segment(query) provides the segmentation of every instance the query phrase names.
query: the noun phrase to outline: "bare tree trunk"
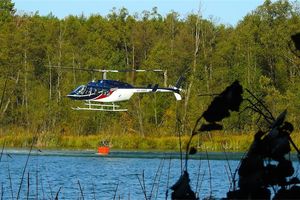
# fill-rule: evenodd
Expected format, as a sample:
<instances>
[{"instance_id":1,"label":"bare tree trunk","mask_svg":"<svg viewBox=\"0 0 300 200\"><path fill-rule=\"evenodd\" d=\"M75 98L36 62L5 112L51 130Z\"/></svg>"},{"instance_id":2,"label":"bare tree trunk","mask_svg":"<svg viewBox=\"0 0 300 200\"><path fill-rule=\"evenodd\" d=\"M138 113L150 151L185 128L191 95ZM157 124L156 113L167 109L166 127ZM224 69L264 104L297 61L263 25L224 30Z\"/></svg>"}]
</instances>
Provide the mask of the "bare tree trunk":
<instances>
[{"instance_id":1,"label":"bare tree trunk","mask_svg":"<svg viewBox=\"0 0 300 200\"><path fill-rule=\"evenodd\" d=\"M214 31L211 26L204 26L204 30L202 32L202 48L204 59L205 60L209 60L209 54L210 56L213 52L213 42L215 41L216 35ZM207 63L205 63L204 70L205 70L206 80L206 87L207 93L211 93L210 88L213 77L213 67L211 63L209 62ZM209 35L211 37L208 41L207 39Z\"/></svg>"},{"instance_id":2,"label":"bare tree trunk","mask_svg":"<svg viewBox=\"0 0 300 200\"><path fill-rule=\"evenodd\" d=\"M132 52L132 70L135 70L135 47L133 43ZM136 72L132 71L132 77L131 78L132 80L131 81L133 85L135 81L135 73Z\"/></svg>"},{"instance_id":3,"label":"bare tree trunk","mask_svg":"<svg viewBox=\"0 0 300 200\"><path fill-rule=\"evenodd\" d=\"M145 136L144 133L143 118L143 116L141 110L140 97L140 95L138 99L138 103L137 114L139 123L140 131L141 136L143 137Z\"/></svg>"},{"instance_id":4,"label":"bare tree trunk","mask_svg":"<svg viewBox=\"0 0 300 200\"><path fill-rule=\"evenodd\" d=\"M6 90L8 78L6 77L3 90L2 93L0 105L0 111L1 111L3 103Z\"/></svg>"},{"instance_id":5,"label":"bare tree trunk","mask_svg":"<svg viewBox=\"0 0 300 200\"><path fill-rule=\"evenodd\" d=\"M25 105L25 113L26 125L29 126L29 122L28 109L28 91L27 86L28 88L27 72L28 68L27 70L27 51L25 47L24 54L24 86L23 101L23 105Z\"/></svg>"},{"instance_id":6,"label":"bare tree trunk","mask_svg":"<svg viewBox=\"0 0 300 200\"><path fill-rule=\"evenodd\" d=\"M2 112L1 113L0 119L1 118L2 118L7 110L9 105L11 102L11 96L15 96L14 93L15 95L15 90L17 87L19 81L20 71L18 71L17 76L15 80L15 85L16 85L14 89L12 90L8 96L8 99L4 108ZM2 102L1 103L2 105Z\"/></svg>"},{"instance_id":7,"label":"bare tree trunk","mask_svg":"<svg viewBox=\"0 0 300 200\"><path fill-rule=\"evenodd\" d=\"M124 39L125 53L126 68L129 68L129 55L127 43L125 39ZM127 81L129 81L130 77L130 72L128 75L128 72L126 77Z\"/></svg>"},{"instance_id":8,"label":"bare tree trunk","mask_svg":"<svg viewBox=\"0 0 300 200\"><path fill-rule=\"evenodd\" d=\"M175 33L175 29L174 16L175 18L174 13L172 13L172 17L171 28L171 35L172 33L171 38L171 54L172 64L174 61L174 47Z\"/></svg>"},{"instance_id":9,"label":"bare tree trunk","mask_svg":"<svg viewBox=\"0 0 300 200\"><path fill-rule=\"evenodd\" d=\"M58 73L57 90L58 97L57 102L59 103L61 100L61 86L62 72L61 68L62 54L62 49L63 39L64 31L62 30L62 26L60 22L60 28L59 39L58 44L59 42L59 50L58 67Z\"/></svg>"},{"instance_id":10,"label":"bare tree trunk","mask_svg":"<svg viewBox=\"0 0 300 200\"><path fill-rule=\"evenodd\" d=\"M206 91L209 95L210 91L210 79L209 75L210 71L209 73L209 68L206 63L204 66L204 69L206 77Z\"/></svg>"},{"instance_id":11,"label":"bare tree trunk","mask_svg":"<svg viewBox=\"0 0 300 200\"><path fill-rule=\"evenodd\" d=\"M129 57L128 48L126 40L124 40L125 52L126 66L127 68L129 65Z\"/></svg>"},{"instance_id":12,"label":"bare tree trunk","mask_svg":"<svg viewBox=\"0 0 300 200\"><path fill-rule=\"evenodd\" d=\"M48 58L49 72L49 103L51 101L52 97L52 67L49 55L48 54Z\"/></svg>"},{"instance_id":13,"label":"bare tree trunk","mask_svg":"<svg viewBox=\"0 0 300 200\"><path fill-rule=\"evenodd\" d=\"M22 104L26 107L25 108L27 112L28 105L28 101L27 97L28 99L27 90L27 51L25 48L24 53L24 87L23 100Z\"/></svg>"},{"instance_id":14,"label":"bare tree trunk","mask_svg":"<svg viewBox=\"0 0 300 200\"><path fill-rule=\"evenodd\" d=\"M72 64L73 68L73 81L74 87L76 84L76 77L75 64L75 56L73 52Z\"/></svg>"},{"instance_id":15,"label":"bare tree trunk","mask_svg":"<svg viewBox=\"0 0 300 200\"><path fill-rule=\"evenodd\" d=\"M169 87L167 85L168 77L167 70L165 70L164 73L164 87Z\"/></svg>"},{"instance_id":16,"label":"bare tree trunk","mask_svg":"<svg viewBox=\"0 0 300 200\"><path fill-rule=\"evenodd\" d=\"M193 85L195 77L197 62L197 58L199 50L200 36L199 24L200 8L199 10L196 23L195 26L196 30L195 31L195 45L193 62L191 79L187 89L184 105L183 122L183 130L185 133L186 129L186 125L187 119L188 108L191 92Z\"/></svg>"},{"instance_id":17,"label":"bare tree trunk","mask_svg":"<svg viewBox=\"0 0 300 200\"><path fill-rule=\"evenodd\" d=\"M173 11L172 15L171 30L171 62L173 66L175 65L174 62L174 50L175 34L175 14ZM164 87L167 87L167 69L164 73Z\"/></svg>"},{"instance_id":18,"label":"bare tree trunk","mask_svg":"<svg viewBox=\"0 0 300 200\"><path fill-rule=\"evenodd\" d=\"M251 66L250 56L251 57L250 47L248 43L247 54L247 88L248 86L248 89L251 84L251 68L250 70Z\"/></svg>"},{"instance_id":19,"label":"bare tree trunk","mask_svg":"<svg viewBox=\"0 0 300 200\"><path fill-rule=\"evenodd\" d=\"M10 98L9 98L6 103L6 105L5 105L3 110L1 114L1 119L3 117L5 113L8 108L9 105L11 101Z\"/></svg>"},{"instance_id":20,"label":"bare tree trunk","mask_svg":"<svg viewBox=\"0 0 300 200\"><path fill-rule=\"evenodd\" d=\"M155 92L154 95L154 107L155 121L155 125L157 128L158 124L157 109L157 96Z\"/></svg>"}]
</instances>

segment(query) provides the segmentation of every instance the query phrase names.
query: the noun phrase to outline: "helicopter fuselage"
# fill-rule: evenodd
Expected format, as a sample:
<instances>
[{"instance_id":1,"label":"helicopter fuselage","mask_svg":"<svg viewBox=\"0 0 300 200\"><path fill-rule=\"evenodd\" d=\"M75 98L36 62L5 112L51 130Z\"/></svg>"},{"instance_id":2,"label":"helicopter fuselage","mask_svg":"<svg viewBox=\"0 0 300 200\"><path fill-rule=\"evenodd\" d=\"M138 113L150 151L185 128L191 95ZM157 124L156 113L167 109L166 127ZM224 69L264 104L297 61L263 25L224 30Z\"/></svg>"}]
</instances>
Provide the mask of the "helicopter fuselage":
<instances>
[{"instance_id":1,"label":"helicopter fuselage","mask_svg":"<svg viewBox=\"0 0 300 200\"><path fill-rule=\"evenodd\" d=\"M118 81L112 80L99 80L96 82L91 82L86 85L82 85L77 88L67 95L70 98L76 100L82 100L96 102L111 103L129 100L133 94L138 93L161 92L173 92L177 100L181 100L181 97L179 93L179 89L175 88L158 88L158 86L150 87L152 86L146 87L134 87L130 84Z\"/></svg>"}]
</instances>

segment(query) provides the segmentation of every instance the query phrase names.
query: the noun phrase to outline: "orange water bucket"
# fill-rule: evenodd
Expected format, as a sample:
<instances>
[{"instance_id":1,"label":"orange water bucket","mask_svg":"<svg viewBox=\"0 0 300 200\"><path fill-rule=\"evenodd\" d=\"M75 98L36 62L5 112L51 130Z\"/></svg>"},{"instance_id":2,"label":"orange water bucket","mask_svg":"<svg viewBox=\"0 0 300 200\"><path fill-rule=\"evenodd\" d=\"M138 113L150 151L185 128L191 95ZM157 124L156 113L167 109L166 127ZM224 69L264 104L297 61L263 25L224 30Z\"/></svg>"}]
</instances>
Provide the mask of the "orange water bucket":
<instances>
[{"instance_id":1,"label":"orange water bucket","mask_svg":"<svg viewBox=\"0 0 300 200\"><path fill-rule=\"evenodd\" d=\"M110 151L110 148L107 146L102 146L98 147L98 154L103 155L108 155Z\"/></svg>"}]
</instances>

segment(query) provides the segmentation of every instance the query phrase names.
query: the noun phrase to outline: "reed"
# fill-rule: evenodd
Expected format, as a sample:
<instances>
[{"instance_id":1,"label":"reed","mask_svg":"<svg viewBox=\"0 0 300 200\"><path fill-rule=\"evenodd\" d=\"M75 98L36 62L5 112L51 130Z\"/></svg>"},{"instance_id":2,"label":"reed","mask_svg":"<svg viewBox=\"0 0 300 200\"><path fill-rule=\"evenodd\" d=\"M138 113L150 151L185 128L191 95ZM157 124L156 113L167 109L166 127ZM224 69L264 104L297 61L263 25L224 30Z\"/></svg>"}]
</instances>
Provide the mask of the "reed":
<instances>
[{"instance_id":1,"label":"reed","mask_svg":"<svg viewBox=\"0 0 300 200\"><path fill-rule=\"evenodd\" d=\"M78 185L80 190L81 198L83 200L84 200L84 197L83 190L81 186L79 179L78 181Z\"/></svg>"},{"instance_id":2,"label":"reed","mask_svg":"<svg viewBox=\"0 0 300 200\"><path fill-rule=\"evenodd\" d=\"M119 185L119 181L118 180L116 187L114 191L114 195L113 200L117 199L116 198L117 193Z\"/></svg>"},{"instance_id":3,"label":"reed","mask_svg":"<svg viewBox=\"0 0 300 200\"><path fill-rule=\"evenodd\" d=\"M148 200L147 195L145 184L144 173L144 172L143 170L141 177L142 175L142 179L141 180L138 174L136 175L140 185L142 191L144 195L145 200Z\"/></svg>"}]
</instances>

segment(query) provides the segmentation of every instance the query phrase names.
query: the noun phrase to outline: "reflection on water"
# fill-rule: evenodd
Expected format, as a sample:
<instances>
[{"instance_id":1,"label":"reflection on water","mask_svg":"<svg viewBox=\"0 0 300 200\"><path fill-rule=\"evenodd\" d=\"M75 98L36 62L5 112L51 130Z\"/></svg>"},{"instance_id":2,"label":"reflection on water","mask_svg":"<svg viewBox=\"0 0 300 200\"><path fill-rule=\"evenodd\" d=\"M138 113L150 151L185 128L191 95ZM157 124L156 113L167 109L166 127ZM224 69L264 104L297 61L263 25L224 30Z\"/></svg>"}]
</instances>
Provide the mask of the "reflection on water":
<instances>
[{"instance_id":1,"label":"reflection on water","mask_svg":"<svg viewBox=\"0 0 300 200\"><path fill-rule=\"evenodd\" d=\"M108 157L101 157L92 152L54 151L45 151L38 153L33 151L30 157L22 185L20 195L22 199L29 197L31 199L54 199L59 190L59 199L82 199L113 199L115 195L119 199L145 199L139 180L144 180L146 189L146 193L148 197L151 195L152 199L166 199L166 193L168 190L168 200L172 191L167 189L178 180L180 175L181 167L178 154L170 153L120 152L112 152ZM210 189L210 179L208 173L208 160L200 159L189 160L189 170L192 186L195 192L196 184L201 198L209 196L210 192L217 198L225 197L230 185L228 162L232 171L234 171L239 161L235 158L240 158L241 154L230 154L234 160L225 161L223 153L209 154L211 170L211 179L212 189ZM4 199L15 199L19 189L28 151L12 150L6 150L2 158L0 165L0 177ZM193 158L200 158L205 157L202 155L197 155ZM197 177L199 177L198 185L197 182Z\"/></svg>"}]
</instances>

